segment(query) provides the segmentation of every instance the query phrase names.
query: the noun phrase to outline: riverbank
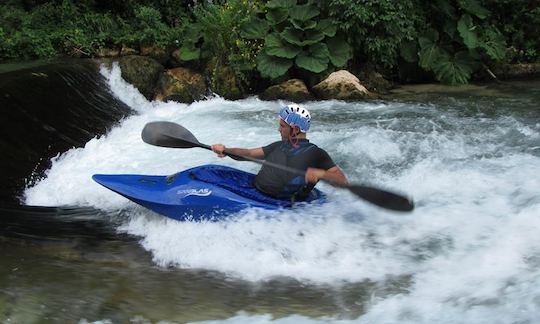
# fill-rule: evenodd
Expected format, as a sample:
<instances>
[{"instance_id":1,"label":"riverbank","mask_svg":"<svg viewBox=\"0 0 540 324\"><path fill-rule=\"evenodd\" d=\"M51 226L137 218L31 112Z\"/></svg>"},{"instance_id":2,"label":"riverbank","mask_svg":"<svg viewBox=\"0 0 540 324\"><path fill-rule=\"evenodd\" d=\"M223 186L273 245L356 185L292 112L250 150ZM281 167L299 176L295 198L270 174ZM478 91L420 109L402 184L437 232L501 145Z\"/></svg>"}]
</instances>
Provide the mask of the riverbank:
<instances>
[{"instance_id":1,"label":"riverbank","mask_svg":"<svg viewBox=\"0 0 540 324\"><path fill-rule=\"evenodd\" d=\"M437 83L400 84L387 79L373 67L369 67L354 74L347 70L343 70L332 73L316 84L297 78L285 80L278 84L268 86L257 91L243 91L234 83L234 79L228 78L224 75L219 76L206 74L188 66L169 68L150 56L136 56L132 55L95 60L100 64L105 64L110 66L116 61L120 66L124 79L138 88L147 99L170 100L185 103L190 103L215 94L229 100L234 100L257 94L262 100L284 100L296 102L333 99L350 101L388 98L406 91L440 91L445 92L468 91L476 85L483 86L509 81L530 80L540 79L540 63L528 64L502 65L490 72L490 75L479 75L478 79L467 85L450 86ZM212 76L224 82L218 89L212 88Z\"/></svg>"}]
</instances>

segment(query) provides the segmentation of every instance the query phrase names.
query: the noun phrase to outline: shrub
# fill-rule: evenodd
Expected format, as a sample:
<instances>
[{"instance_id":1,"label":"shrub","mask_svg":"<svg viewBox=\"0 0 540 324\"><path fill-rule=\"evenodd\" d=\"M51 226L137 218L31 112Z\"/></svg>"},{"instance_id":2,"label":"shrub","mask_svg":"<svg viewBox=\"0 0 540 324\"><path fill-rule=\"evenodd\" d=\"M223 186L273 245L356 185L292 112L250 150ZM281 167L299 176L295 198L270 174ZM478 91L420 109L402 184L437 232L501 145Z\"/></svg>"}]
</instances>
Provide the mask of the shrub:
<instances>
[{"instance_id":1,"label":"shrub","mask_svg":"<svg viewBox=\"0 0 540 324\"><path fill-rule=\"evenodd\" d=\"M201 3L194 8L193 15L193 20L185 20L182 31L181 59L186 61L199 60L207 60L213 74L225 66L232 69L235 75L240 81L240 86L248 86L253 77L251 73L256 68L256 56L262 46L261 41L246 39L241 36L241 26L253 17L261 10L262 5L259 1L237 0L231 0L223 4L207 3Z\"/></svg>"},{"instance_id":2,"label":"shrub","mask_svg":"<svg viewBox=\"0 0 540 324\"><path fill-rule=\"evenodd\" d=\"M337 29L330 19L323 19L319 8L314 3L297 4L295 0L272 0L266 4L264 17L254 17L242 25L242 34L244 38L264 41L264 46L257 56L257 68L263 77L275 79L284 75L293 67L317 74L327 71L330 67L344 67L353 54L347 42L337 33Z\"/></svg>"},{"instance_id":3,"label":"shrub","mask_svg":"<svg viewBox=\"0 0 540 324\"><path fill-rule=\"evenodd\" d=\"M367 0L363 1L345 0L329 0L326 9L333 24L346 33L347 39L353 47L356 60L362 62L369 61L392 69L397 65L402 42L417 39L417 31L416 26L424 23L421 11L416 0L403 0L399 1L389 0Z\"/></svg>"}]
</instances>

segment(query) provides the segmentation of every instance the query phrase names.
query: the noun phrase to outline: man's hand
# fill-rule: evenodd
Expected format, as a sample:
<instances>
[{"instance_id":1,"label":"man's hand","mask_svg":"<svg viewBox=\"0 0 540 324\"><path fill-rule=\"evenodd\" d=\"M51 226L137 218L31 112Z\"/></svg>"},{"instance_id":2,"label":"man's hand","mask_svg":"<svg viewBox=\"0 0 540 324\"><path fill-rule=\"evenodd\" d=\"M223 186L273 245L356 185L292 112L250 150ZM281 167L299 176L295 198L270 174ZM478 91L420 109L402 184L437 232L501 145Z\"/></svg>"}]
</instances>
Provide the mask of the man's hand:
<instances>
[{"instance_id":1,"label":"man's hand","mask_svg":"<svg viewBox=\"0 0 540 324\"><path fill-rule=\"evenodd\" d=\"M327 170L315 168L308 168L305 175L305 183L316 184L319 180L324 179L331 182L335 184L344 185L348 185L348 180L339 167L335 166Z\"/></svg>"},{"instance_id":2,"label":"man's hand","mask_svg":"<svg viewBox=\"0 0 540 324\"><path fill-rule=\"evenodd\" d=\"M305 175L305 181L306 183L315 184L322 178L326 175L326 170L322 169L312 168L308 168Z\"/></svg>"},{"instance_id":3,"label":"man's hand","mask_svg":"<svg viewBox=\"0 0 540 324\"><path fill-rule=\"evenodd\" d=\"M226 156L224 153L224 152L226 148L223 144L215 144L211 146L212 151L215 152L218 156L222 158Z\"/></svg>"}]
</instances>

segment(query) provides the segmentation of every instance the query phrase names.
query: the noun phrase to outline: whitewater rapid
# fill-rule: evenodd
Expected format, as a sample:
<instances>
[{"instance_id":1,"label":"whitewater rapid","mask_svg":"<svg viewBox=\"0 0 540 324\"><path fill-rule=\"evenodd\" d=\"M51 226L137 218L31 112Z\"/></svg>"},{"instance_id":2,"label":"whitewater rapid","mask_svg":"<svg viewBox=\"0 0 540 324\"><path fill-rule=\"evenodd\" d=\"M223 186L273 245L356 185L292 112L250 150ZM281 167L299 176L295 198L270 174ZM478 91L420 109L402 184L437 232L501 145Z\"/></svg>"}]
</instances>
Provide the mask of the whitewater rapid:
<instances>
[{"instance_id":1,"label":"whitewater rapid","mask_svg":"<svg viewBox=\"0 0 540 324\"><path fill-rule=\"evenodd\" d=\"M90 177L96 173L150 174L167 175L201 164L219 163L255 173L259 165L218 158L212 153L201 149L172 149L149 146L141 141L140 133L146 122L162 120L183 124L204 144L222 143L239 147L258 147L279 139L276 115L283 102L267 102L252 98L231 102L218 97L186 105L173 102L149 102L121 78L117 65L110 70L101 68L112 92L138 113L123 120L106 135L91 140L82 148L73 149L56 157L44 178L25 190L25 204L55 206L66 205L89 206L109 211L122 210L125 220L118 230L140 236L140 244L152 254L154 262L159 266L216 271L231 277L251 281L267 280L282 276L317 285L342 285L352 282L372 281L384 286L389 277L403 280L404 289L397 292L383 289L373 296L366 314L353 321L369 323L533 323L540 320L540 154L540 123L507 114L464 113L459 106L446 103L384 102L349 103L328 101L306 103L314 117L309 139L328 151L352 182L367 183L412 196L418 206L413 213L403 214L384 210L357 199L345 191L321 185L321 189L329 194L330 203L301 210L275 212L250 209L225 222L178 222L152 213L94 183ZM253 317L244 313L236 321L270 321L267 317Z\"/></svg>"}]
</instances>

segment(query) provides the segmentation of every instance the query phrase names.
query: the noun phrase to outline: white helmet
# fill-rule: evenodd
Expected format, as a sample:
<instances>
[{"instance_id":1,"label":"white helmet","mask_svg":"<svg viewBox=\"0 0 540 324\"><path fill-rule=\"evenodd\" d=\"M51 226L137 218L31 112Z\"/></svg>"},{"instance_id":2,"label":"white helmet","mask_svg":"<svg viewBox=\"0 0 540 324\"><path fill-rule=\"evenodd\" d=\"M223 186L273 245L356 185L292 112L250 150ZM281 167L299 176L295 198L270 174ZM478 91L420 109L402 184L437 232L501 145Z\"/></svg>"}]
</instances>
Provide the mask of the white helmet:
<instances>
[{"instance_id":1,"label":"white helmet","mask_svg":"<svg viewBox=\"0 0 540 324\"><path fill-rule=\"evenodd\" d=\"M305 133L310 129L311 115L307 109L296 104L289 104L281 109L279 115L281 119L291 126L298 126L301 132Z\"/></svg>"}]
</instances>

